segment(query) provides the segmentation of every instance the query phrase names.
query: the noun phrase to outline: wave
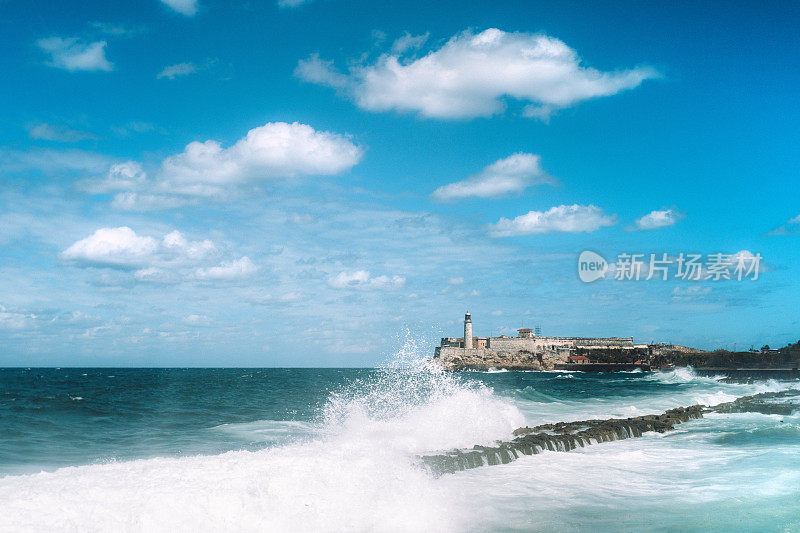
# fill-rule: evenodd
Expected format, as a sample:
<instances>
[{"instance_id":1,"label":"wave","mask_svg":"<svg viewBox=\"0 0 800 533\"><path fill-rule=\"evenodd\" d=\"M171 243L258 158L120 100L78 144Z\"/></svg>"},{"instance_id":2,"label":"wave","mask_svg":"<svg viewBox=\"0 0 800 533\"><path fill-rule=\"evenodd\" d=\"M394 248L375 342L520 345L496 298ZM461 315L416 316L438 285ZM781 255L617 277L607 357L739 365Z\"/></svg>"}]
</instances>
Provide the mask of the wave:
<instances>
[{"instance_id":1,"label":"wave","mask_svg":"<svg viewBox=\"0 0 800 533\"><path fill-rule=\"evenodd\" d=\"M700 375L690 366L679 367L666 371L653 372L647 375L649 379L660 382L673 384L680 383L696 383L700 382L709 383L715 383L725 378L725 375L705 376Z\"/></svg>"},{"instance_id":2,"label":"wave","mask_svg":"<svg viewBox=\"0 0 800 533\"><path fill-rule=\"evenodd\" d=\"M3 509L3 526L10 530L47 531L55 524L66 530L127 530L170 531L178 530L355 531L391 530L402 531L461 531L469 528L477 513L469 494L453 493L451 480L436 480L421 466L418 453L491 442L508 436L516 428L526 424L524 416L510 399L500 397L479 382L444 372L424 362L424 355L406 346L399 357L369 377L354 381L332 393L317 419L309 423L269 421L214 426L210 431L245 432L269 442L293 435L293 442L256 451L235 451L219 455L150 459L63 468L53 472L0 478L0 505Z\"/></svg>"},{"instance_id":3,"label":"wave","mask_svg":"<svg viewBox=\"0 0 800 533\"><path fill-rule=\"evenodd\" d=\"M238 437L241 441L261 442L274 445L308 440L317 434L316 427L312 424L303 421L269 420L259 420L251 422L222 424L209 428L209 431L229 434Z\"/></svg>"},{"instance_id":4,"label":"wave","mask_svg":"<svg viewBox=\"0 0 800 533\"><path fill-rule=\"evenodd\" d=\"M798 419L786 417L787 427L772 429L781 419L761 414L714 415L716 419L698 422L706 431L654 436L547 457L523 457L512 464L434 478L420 464L419 454L490 444L509 437L515 428L547 422L638 416L694 403L717 404L740 396L789 388L787 383L770 380L746 384L733 384L699 375L692 369L614 378L560 373L521 376L534 386L501 389L499 383L520 377L446 373L426 362L429 348L408 338L398 354L378 371L334 389L315 419L308 421L265 420L210 427L210 432L233 432L268 445L265 449L177 458L158 458L63 468L54 472L0 478L1 530L51 531L56 523L61 530L185 531L189 530L306 531L456 531L509 528L513 517L518 529L562 530L565 523L594 524L598 517L609 517L600 529L612 531L620 526L612 521L639 514L629 509L646 509L663 494L669 494L673 503L688 493L681 483L690 474L697 494L709 493L704 468L721 464L719 449L695 444L721 437L716 427L722 420L731 434L753 416L755 430L749 440L731 440L729 444L743 448L760 440L779 439L788 443L797 436ZM724 449L732 464L739 465L737 451ZM786 471L785 462L777 459L773 471ZM610 505L628 513L606 513ZM782 486L796 486L794 477ZM480 380L496 384L497 391ZM552 522L543 522L553 512Z\"/></svg>"}]
</instances>

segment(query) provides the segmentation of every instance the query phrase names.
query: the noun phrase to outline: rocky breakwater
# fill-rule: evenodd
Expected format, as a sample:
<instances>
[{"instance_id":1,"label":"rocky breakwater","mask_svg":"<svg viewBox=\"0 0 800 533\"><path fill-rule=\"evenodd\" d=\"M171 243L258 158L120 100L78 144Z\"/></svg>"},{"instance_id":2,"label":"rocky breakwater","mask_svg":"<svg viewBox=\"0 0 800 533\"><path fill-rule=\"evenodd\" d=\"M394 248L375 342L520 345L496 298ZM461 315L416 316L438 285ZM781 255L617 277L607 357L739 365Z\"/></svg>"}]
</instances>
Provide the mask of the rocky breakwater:
<instances>
[{"instance_id":1,"label":"rocky breakwater","mask_svg":"<svg viewBox=\"0 0 800 533\"><path fill-rule=\"evenodd\" d=\"M421 461L434 476L483 466L509 463L522 455L534 455L547 450L564 452L589 445L629 438L639 437L648 432L663 433L672 429L676 425L692 419L702 418L705 407L700 405L668 410L662 414L620 419L590 420L559 423L520 428L514 431L512 440L499 442L496 446L475 446L470 450L454 450L438 454L422 456Z\"/></svg>"},{"instance_id":2,"label":"rocky breakwater","mask_svg":"<svg viewBox=\"0 0 800 533\"><path fill-rule=\"evenodd\" d=\"M729 413L752 412L789 415L800 409L800 405L791 399L800 397L800 389L790 389L785 391L763 393L739 398L733 401L712 406L696 405L672 409L658 415L648 415L630 418L618 418L565 422L520 428L513 432L513 439L508 441L498 441L495 446L476 446L467 450L454 450L419 457L422 463L434 476L483 466L509 463L523 455L534 455L547 450L564 452L594 444L641 436L649 432L663 433L674 429L675 425L703 417L704 413Z\"/></svg>"},{"instance_id":3,"label":"rocky breakwater","mask_svg":"<svg viewBox=\"0 0 800 533\"><path fill-rule=\"evenodd\" d=\"M731 402L719 404L709 409L720 413L731 413L754 412L764 414L790 415L797 409L797 405L791 402L790 398L800 396L800 389L789 389L784 391L760 393L750 396L741 397Z\"/></svg>"}]
</instances>

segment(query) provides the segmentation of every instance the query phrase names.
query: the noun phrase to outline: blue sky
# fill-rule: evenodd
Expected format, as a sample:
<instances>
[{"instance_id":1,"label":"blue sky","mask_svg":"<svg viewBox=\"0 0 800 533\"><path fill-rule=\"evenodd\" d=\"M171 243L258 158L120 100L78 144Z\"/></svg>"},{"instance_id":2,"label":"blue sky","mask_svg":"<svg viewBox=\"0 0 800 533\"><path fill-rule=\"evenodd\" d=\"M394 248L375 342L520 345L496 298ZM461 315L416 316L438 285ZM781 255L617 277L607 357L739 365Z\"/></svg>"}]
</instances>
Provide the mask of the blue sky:
<instances>
[{"instance_id":1,"label":"blue sky","mask_svg":"<svg viewBox=\"0 0 800 533\"><path fill-rule=\"evenodd\" d=\"M477 335L512 334L516 327L539 325L549 335L623 336L709 348L781 345L800 338L797 310L800 226L798 66L800 62L797 3L692 3L440 2L383 4L329 0L262 2L199 0L145 0L133 4L100 2L1 2L0 157L0 365L279 366L362 366L382 361L410 336L423 345L459 332L461 316L469 309ZM588 248L613 262L620 253L763 256L757 280L616 280L612 275L591 284L577 279L577 256Z\"/></svg>"}]
</instances>

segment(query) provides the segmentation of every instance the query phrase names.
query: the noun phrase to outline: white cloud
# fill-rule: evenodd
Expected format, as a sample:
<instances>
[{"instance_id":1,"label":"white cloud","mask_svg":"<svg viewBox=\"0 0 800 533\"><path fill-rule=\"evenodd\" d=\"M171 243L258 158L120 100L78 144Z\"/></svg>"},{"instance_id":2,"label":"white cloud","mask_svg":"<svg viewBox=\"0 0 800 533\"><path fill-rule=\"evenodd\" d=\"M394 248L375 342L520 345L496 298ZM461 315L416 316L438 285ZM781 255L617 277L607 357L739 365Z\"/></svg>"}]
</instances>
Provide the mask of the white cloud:
<instances>
[{"instance_id":1,"label":"white cloud","mask_svg":"<svg viewBox=\"0 0 800 533\"><path fill-rule=\"evenodd\" d=\"M601 209L593 205L584 206L576 204L555 206L546 211L531 211L527 214L516 217L512 220L502 218L495 224L490 227L490 231L493 236L498 237L547 233L556 231L561 232L592 232L604 227L615 225L617 218L613 215L605 215Z\"/></svg>"},{"instance_id":2,"label":"white cloud","mask_svg":"<svg viewBox=\"0 0 800 533\"><path fill-rule=\"evenodd\" d=\"M427 33L415 36L407 32L395 41L392 46L392 52L396 54L401 54L409 50L414 50L419 48L426 42L429 37L429 33Z\"/></svg>"},{"instance_id":3,"label":"white cloud","mask_svg":"<svg viewBox=\"0 0 800 533\"><path fill-rule=\"evenodd\" d=\"M105 194L111 192L135 189L143 185L146 180L146 174L142 166L138 162L132 161L124 161L126 162L112 164L107 171L106 176L99 180L86 180L79 183L79 186L84 190L92 194Z\"/></svg>"},{"instance_id":4,"label":"white cloud","mask_svg":"<svg viewBox=\"0 0 800 533\"><path fill-rule=\"evenodd\" d=\"M222 263L218 266L207 268L199 268L196 272L196 278L203 280L231 280L245 278L250 276L259 270L259 267L252 262L246 255L240 259Z\"/></svg>"},{"instance_id":5,"label":"white cloud","mask_svg":"<svg viewBox=\"0 0 800 533\"><path fill-rule=\"evenodd\" d=\"M324 60L320 59L319 54L315 53L310 55L308 59L300 60L294 71L294 75L305 81L335 88L343 88L347 86L349 82L349 77L337 71L334 66L332 60Z\"/></svg>"},{"instance_id":6,"label":"white cloud","mask_svg":"<svg viewBox=\"0 0 800 533\"><path fill-rule=\"evenodd\" d=\"M651 230L671 226L673 225L683 218L682 214L672 209L668 209L664 210L655 210L640 218L635 222L636 228L640 230Z\"/></svg>"},{"instance_id":7,"label":"white cloud","mask_svg":"<svg viewBox=\"0 0 800 533\"><path fill-rule=\"evenodd\" d=\"M218 141L193 142L186 146L184 152L163 160L160 175L163 189L181 194L189 194L209 196L223 193L227 187L249 181L313 175L333 175L346 171L359 162L364 152L345 136L329 132L317 131L306 124L275 122L250 130L245 137L229 148L223 148Z\"/></svg>"},{"instance_id":8,"label":"white cloud","mask_svg":"<svg viewBox=\"0 0 800 533\"><path fill-rule=\"evenodd\" d=\"M33 139L45 140L70 143L82 141L83 140L96 139L96 136L90 133L71 129L64 126L53 125L45 123L41 123L33 126L29 129L29 137Z\"/></svg>"},{"instance_id":9,"label":"white cloud","mask_svg":"<svg viewBox=\"0 0 800 533\"><path fill-rule=\"evenodd\" d=\"M140 236L128 226L114 228L100 228L91 235L74 243L61 253L62 258L79 266L109 267L125 270L138 268L137 279L151 278L159 273L154 269L159 266L171 266L198 261L216 252L216 247L211 240L189 241L179 231L173 231L159 240L149 236Z\"/></svg>"},{"instance_id":10,"label":"white cloud","mask_svg":"<svg viewBox=\"0 0 800 533\"><path fill-rule=\"evenodd\" d=\"M89 23L93 28L106 35L117 37L129 37L143 33L146 30L140 26L132 27L134 26L126 26L122 24L116 24L96 21Z\"/></svg>"},{"instance_id":11,"label":"white cloud","mask_svg":"<svg viewBox=\"0 0 800 533\"><path fill-rule=\"evenodd\" d=\"M158 80L165 77L171 80L177 77L191 74L197 72L197 68L193 63L185 62L167 66L157 75Z\"/></svg>"},{"instance_id":12,"label":"white cloud","mask_svg":"<svg viewBox=\"0 0 800 533\"><path fill-rule=\"evenodd\" d=\"M175 11L182 14L186 16L193 16L197 13L198 5L197 0L160 0L166 5Z\"/></svg>"},{"instance_id":13,"label":"white cloud","mask_svg":"<svg viewBox=\"0 0 800 533\"><path fill-rule=\"evenodd\" d=\"M187 200L183 198L175 196L155 194L145 194L129 191L119 193L114 196L110 205L114 209L125 211L154 211L177 208L187 204Z\"/></svg>"},{"instance_id":14,"label":"white cloud","mask_svg":"<svg viewBox=\"0 0 800 533\"><path fill-rule=\"evenodd\" d=\"M147 267L134 272L134 278L138 281L147 283L166 284L170 284L179 281L178 276L174 273L158 267Z\"/></svg>"},{"instance_id":15,"label":"white cloud","mask_svg":"<svg viewBox=\"0 0 800 533\"><path fill-rule=\"evenodd\" d=\"M175 230L163 237L162 244L162 248L170 253L175 257L196 260L202 259L215 251L216 247L213 242L209 240L197 241L188 241L181 232Z\"/></svg>"},{"instance_id":16,"label":"white cloud","mask_svg":"<svg viewBox=\"0 0 800 533\"><path fill-rule=\"evenodd\" d=\"M6 329L17 330L29 329L29 328L34 326L37 319L37 315L27 312L23 312L6 308L2 305L0 305L0 328Z\"/></svg>"},{"instance_id":17,"label":"white cloud","mask_svg":"<svg viewBox=\"0 0 800 533\"><path fill-rule=\"evenodd\" d=\"M582 66L577 52L558 39L541 34L509 33L493 28L477 34L468 31L455 35L443 46L418 59L404 59L399 51L382 55L374 64L354 66L347 77L347 87L351 96L360 107L373 111L415 112L424 117L453 119L495 115L506 110L505 98L509 97L528 103L523 115L545 119L555 110L571 106L588 99L611 95L639 86L644 80L659 77L653 68L642 67L606 72ZM342 74L336 73L331 64L313 56L299 64L295 74L306 81L342 88Z\"/></svg>"},{"instance_id":18,"label":"white cloud","mask_svg":"<svg viewBox=\"0 0 800 533\"><path fill-rule=\"evenodd\" d=\"M113 209L128 211L149 211L175 208L185 205L189 202L186 198L178 196L161 194L155 194L135 191L150 190L154 184L147 179L147 175L140 163L133 161L126 161L112 164L103 178L78 181L78 186L83 190L91 194L105 194L117 192L113 198L110 205Z\"/></svg>"},{"instance_id":19,"label":"white cloud","mask_svg":"<svg viewBox=\"0 0 800 533\"><path fill-rule=\"evenodd\" d=\"M91 194L105 194L117 192L112 199L110 206L114 209L126 211L149 211L176 208L187 204L188 200L184 197L162 194L154 194L136 191L148 190L153 187L153 183L148 181L146 173L140 163L133 161L127 161L112 164L103 178L78 181L78 186L83 190Z\"/></svg>"},{"instance_id":20,"label":"white cloud","mask_svg":"<svg viewBox=\"0 0 800 533\"><path fill-rule=\"evenodd\" d=\"M76 242L61 253L63 258L78 263L95 266L105 266L123 268L129 268L147 263L158 250L158 242L152 237L139 236L130 227L120 227L116 228L100 228L92 235Z\"/></svg>"},{"instance_id":21,"label":"white cloud","mask_svg":"<svg viewBox=\"0 0 800 533\"><path fill-rule=\"evenodd\" d=\"M542 169L540 163L540 156L526 153L516 153L506 158L501 159L486 167L479 173L462 181L448 184L436 189L432 195L435 199L443 201L456 200L470 197L487 198L496 198L524 191L528 186L539 183L546 183L554 181Z\"/></svg>"},{"instance_id":22,"label":"white cloud","mask_svg":"<svg viewBox=\"0 0 800 533\"><path fill-rule=\"evenodd\" d=\"M800 234L800 213L798 215L790 219L784 224L770 231L768 234L772 236L777 235L795 235Z\"/></svg>"},{"instance_id":23,"label":"white cloud","mask_svg":"<svg viewBox=\"0 0 800 533\"><path fill-rule=\"evenodd\" d=\"M35 330L45 331L49 328L58 328L62 331L81 329L98 324L99 318L80 311L59 311L51 309L40 309L36 310L15 308L10 308L0 304L0 329L11 330Z\"/></svg>"},{"instance_id":24,"label":"white cloud","mask_svg":"<svg viewBox=\"0 0 800 533\"><path fill-rule=\"evenodd\" d=\"M106 59L105 54L106 41L101 41L89 43L82 43L76 38L49 37L37 40L37 46L51 57L50 66L71 71L90 71L97 70L110 72L113 68L113 64Z\"/></svg>"},{"instance_id":25,"label":"white cloud","mask_svg":"<svg viewBox=\"0 0 800 533\"><path fill-rule=\"evenodd\" d=\"M207 326L211 325L212 321L208 316L204 315L194 314L190 314L183 319L183 322L188 325L197 326Z\"/></svg>"},{"instance_id":26,"label":"white cloud","mask_svg":"<svg viewBox=\"0 0 800 533\"><path fill-rule=\"evenodd\" d=\"M692 301L705 299L711 292L712 288L708 286L694 285L688 286L676 286L672 291L672 299L676 301Z\"/></svg>"},{"instance_id":27,"label":"white cloud","mask_svg":"<svg viewBox=\"0 0 800 533\"><path fill-rule=\"evenodd\" d=\"M363 270L359 270L351 272L343 271L336 275L329 278L328 282L331 287L338 289L354 288L363 289L392 289L402 287L405 283L405 278L397 275L391 277L384 275L373 277L369 271Z\"/></svg>"},{"instance_id":28,"label":"white cloud","mask_svg":"<svg viewBox=\"0 0 800 533\"><path fill-rule=\"evenodd\" d=\"M342 173L358 163L363 156L364 150L352 142L347 136L325 131L317 131L305 124L276 122L255 128L231 147L225 149L218 141L193 142L187 145L183 152L164 159L154 179L149 179L141 164L134 161L111 164L104 178L79 181L79 187L92 194L104 194L117 192L111 203L111 208L130 211L149 211L175 208L194 202L200 196L223 198L237 192L236 188L249 182L308 176L332 175ZM304 223L312 220L298 217L293 222Z\"/></svg>"},{"instance_id":29,"label":"white cloud","mask_svg":"<svg viewBox=\"0 0 800 533\"><path fill-rule=\"evenodd\" d=\"M465 280L464 279L463 277L452 277L454 278L449 278L448 283L451 285L458 285L463 284Z\"/></svg>"}]
</instances>

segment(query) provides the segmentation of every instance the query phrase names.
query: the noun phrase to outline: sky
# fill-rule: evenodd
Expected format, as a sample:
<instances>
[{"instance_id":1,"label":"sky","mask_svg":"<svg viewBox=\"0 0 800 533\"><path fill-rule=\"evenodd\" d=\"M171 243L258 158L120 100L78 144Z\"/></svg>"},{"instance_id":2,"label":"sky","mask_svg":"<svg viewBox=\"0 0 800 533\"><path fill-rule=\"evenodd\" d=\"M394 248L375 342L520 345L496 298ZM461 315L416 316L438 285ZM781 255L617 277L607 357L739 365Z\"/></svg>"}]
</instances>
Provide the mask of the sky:
<instances>
[{"instance_id":1,"label":"sky","mask_svg":"<svg viewBox=\"0 0 800 533\"><path fill-rule=\"evenodd\" d=\"M384 3L334 0L143 0L138 2L0 1L0 361L3 366L373 366L410 344L430 351L441 336L459 336L464 312L472 313L475 335L515 335L516 328L540 326L546 336L633 336L636 342L667 342L707 349L779 346L799 339L800 247L800 103L796 97L800 73L800 6L795 2L404 2ZM582 282L577 258L588 249L608 262L604 277ZM696 279L680 275L679 262L693 255L702 263ZM625 279L625 258L642 257L641 279ZM667 264L666 280L651 257Z\"/></svg>"}]
</instances>

